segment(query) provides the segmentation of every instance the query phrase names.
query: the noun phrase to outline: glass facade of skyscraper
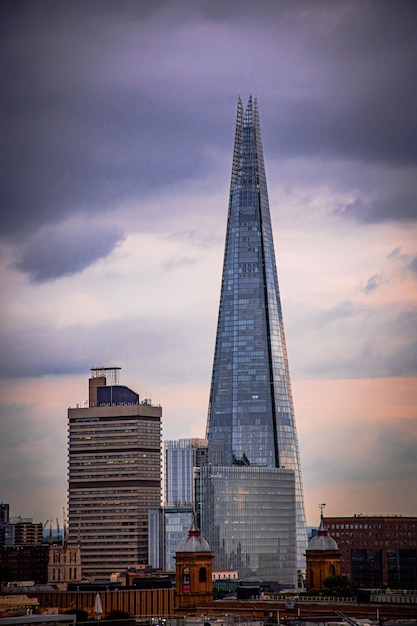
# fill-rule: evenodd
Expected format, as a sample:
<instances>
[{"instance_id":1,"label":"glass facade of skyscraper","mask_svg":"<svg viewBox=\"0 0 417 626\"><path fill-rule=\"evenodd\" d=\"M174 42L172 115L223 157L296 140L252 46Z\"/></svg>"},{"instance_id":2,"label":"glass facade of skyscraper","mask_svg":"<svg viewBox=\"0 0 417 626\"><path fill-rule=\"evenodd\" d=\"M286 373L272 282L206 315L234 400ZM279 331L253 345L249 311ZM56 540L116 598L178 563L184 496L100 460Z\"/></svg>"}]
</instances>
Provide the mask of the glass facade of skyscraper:
<instances>
[{"instance_id":1,"label":"glass facade of skyscraper","mask_svg":"<svg viewBox=\"0 0 417 626\"><path fill-rule=\"evenodd\" d=\"M181 542L187 535L193 519L193 506L183 506L178 508L172 507L164 507L164 536L165 540L164 545L164 569L168 571L175 571L175 554L178 547Z\"/></svg>"},{"instance_id":2,"label":"glass facade of skyscraper","mask_svg":"<svg viewBox=\"0 0 417 626\"><path fill-rule=\"evenodd\" d=\"M199 467L207 462L207 440L199 438L189 438L185 439L164 441L164 507L149 512L149 562L154 566L169 570L175 570L175 551L181 541L187 534L191 524L195 504L194 499L194 468Z\"/></svg>"},{"instance_id":3,"label":"glass facade of skyscraper","mask_svg":"<svg viewBox=\"0 0 417 626\"><path fill-rule=\"evenodd\" d=\"M239 98L237 117L222 284L207 426L208 454L210 464L220 466L244 466L252 468L284 468L293 470L295 478L296 528L299 567L303 567L307 538L299 453L275 257L257 104L256 100L250 98L245 112Z\"/></svg>"},{"instance_id":4,"label":"glass facade of skyscraper","mask_svg":"<svg viewBox=\"0 0 417 626\"><path fill-rule=\"evenodd\" d=\"M286 587L296 587L296 547L294 471L276 468L234 466L230 467L206 466L200 469L202 526L206 537L215 556L214 561L214 569L233 570L237 569L240 577L247 581L252 580L275 581Z\"/></svg>"},{"instance_id":5,"label":"glass facade of skyscraper","mask_svg":"<svg viewBox=\"0 0 417 626\"><path fill-rule=\"evenodd\" d=\"M204 439L195 438L189 439L169 440L164 442L164 469L165 505L179 505L192 504L194 500L193 468L198 467L206 462L207 452L207 441Z\"/></svg>"}]
</instances>

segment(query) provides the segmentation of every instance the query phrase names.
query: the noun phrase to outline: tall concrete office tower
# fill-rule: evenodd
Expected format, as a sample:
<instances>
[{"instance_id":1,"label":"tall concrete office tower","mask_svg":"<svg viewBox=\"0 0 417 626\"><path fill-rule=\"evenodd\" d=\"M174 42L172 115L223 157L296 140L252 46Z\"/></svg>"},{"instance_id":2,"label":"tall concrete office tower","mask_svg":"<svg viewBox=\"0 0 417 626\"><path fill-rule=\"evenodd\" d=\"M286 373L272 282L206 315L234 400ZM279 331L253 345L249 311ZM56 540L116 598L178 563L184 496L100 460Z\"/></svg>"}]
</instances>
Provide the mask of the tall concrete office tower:
<instances>
[{"instance_id":1,"label":"tall concrete office tower","mask_svg":"<svg viewBox=\"0 0 417 626\"><path fill-rule=\"evenodd\" d=\"M230 497L240 498L240 511L245 501L247 505L242 518L227 519L232 513L232 503L223 506L215 504L214 518L202 520L202 531L216 554L216 546L223 555L223 567L240 560L244 570L255 576L261 572L260 551L266 556L277 538L273 527L281 518L282 526L279 538L281 555L285 545L291 544L291 525L295 519L298 566L303 567L307 540L300 461L273 241L257 103L250 98L245 112L239 97L238 105L221 294L207 424L208 456L211 467L219 467L223 470L202 470L203 504L208 512L210 499L226 498L225 485L230 484ZM278 575L288 577L292 556L290 547ZM295 489L295 512L291 514L291 489ZM273 494L277 489L287 495L279 497ZM217 530L217 538L210 534L210 527ZM204 471L210 486L204 487ZM233 526L234 537L226 530ZM271 568L266 576L274 576Z\"/></svg>"},{"instance_id":2,"label":"tall concrete office tower","mask_svg":"<svg viewBox=\"0 0 417 626\"><path fill-rule=\"evenodd\" d=\"M68 408L69 466L69 489L68 494L70 542L80 541L83 575L99 580L109 580L111 573L148 562L148 510L160 506L161 492L161 406L155 406L148 400L140 401L139 395L127 387L118 384L119 368L96 368L91 370L91 377L89 381L89 401L85 407Z\"/></svg>"}]
</instances>

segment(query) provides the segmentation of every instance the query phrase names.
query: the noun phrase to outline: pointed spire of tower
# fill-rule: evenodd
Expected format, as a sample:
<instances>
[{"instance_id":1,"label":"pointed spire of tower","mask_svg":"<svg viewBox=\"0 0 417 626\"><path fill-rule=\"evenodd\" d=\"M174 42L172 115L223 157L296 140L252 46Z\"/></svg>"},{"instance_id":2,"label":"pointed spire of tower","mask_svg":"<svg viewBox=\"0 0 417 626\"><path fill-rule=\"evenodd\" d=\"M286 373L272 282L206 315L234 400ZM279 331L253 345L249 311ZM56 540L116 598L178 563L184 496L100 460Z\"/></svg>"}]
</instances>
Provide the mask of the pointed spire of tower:
<instances>
[{"instance_id":1,"label":"pointed spire of tower","mask_svg":"<svg viewBox=\"0 0 417 626\"><path fill-rule=\"evenodd\" d=\"M250 95L249 98L247 106L245 112L244 121L246 125L249 125L253 123L253 106L252 95Z\"/></svg>"},{"instance_id":2,"label":"pointed spire of tower","mask_svg":"<svg viewBox=\"0 0 417 626\"><path fill-rule=\"evenodd\" d=\"M328 530L324 522L323 509L324 509L326 505L325 503L321 503L319 506L320 510L320 522L317 533L328 533Z\"/></svg>"},{"instance_id":3,"label":"pointed spire of tower","mask_svg":"<svg viewBox=\"0 0 417 626\"><path fill-rule=\"evenodd\" d=\"M326 505L327 504L323 503L319 505L320 511L320 523L316 534L313 536L308 545L308 550L338 550L338 546L336 541L331 536L327 527L324 521L323 510Z\"/></svg>"},{"instance_id":4,"label":"pointed spire of tower","mask_svg":"<svg viewBox=\"0 0 417 626\"><path fill-rule=\"evenodd\" d=\"M234 148L233 155L232 172L231 179L230 196L231 198L232 191L236 185L238 179L240 160L240 137L243 120L244 113L242 101L239 95L237 107L236 126ZM229 202L229 204L229 214L231 207Z\"/></svg>"},{"instance_id":5,"label":"pointed spire of tower","mask_svg":"<svg viewBox=\"0 0 417 626\"><path fill-rule=\"evenodd\" d=\"M189 536L199 536L200 534L200 530L197 525L196 520L196 516L194 511L192 514L192 518L191 525L188 532Z\"/></svg>"},{"instance_id":6,"label":"pointed spire of tower","mask_svg":"<svg viewBox=\"0 0 417 626\"><path fill-rule=\"evenodd\" d=\"M191 523L187 536L184 538L182 540L177 548L176 552L191 552L206 551L210 551L210 547L206 539L201 536L201 532L196 523L195 515L193 512Z\"/></svg>"},{"instance_id":7,"label":"pointed spire of tower","mask_svg":"<svg viewBox=\"0 0 417 626\"><path fill-rule=\"evenodd\" d=\"M323 503L319 505L320 511L320 523L316 535L313 536L309 543L308 548L309 550L314 549L326 550L333 549L338 549L337 542L331 537L328 529L324 521L323 510L326 505L327 504Z\"/></svg>"}]
</instances>

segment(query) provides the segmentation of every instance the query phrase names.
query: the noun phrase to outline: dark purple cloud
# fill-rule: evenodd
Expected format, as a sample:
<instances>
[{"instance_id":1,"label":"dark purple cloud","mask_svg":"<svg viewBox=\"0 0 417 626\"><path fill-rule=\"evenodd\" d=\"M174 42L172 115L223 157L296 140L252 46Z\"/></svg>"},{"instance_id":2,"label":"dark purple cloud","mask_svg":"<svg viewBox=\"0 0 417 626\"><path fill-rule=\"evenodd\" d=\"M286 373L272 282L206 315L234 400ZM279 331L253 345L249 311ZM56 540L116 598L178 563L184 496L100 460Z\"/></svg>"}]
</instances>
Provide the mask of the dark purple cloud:
<instances>
[{"instance_id":1,"label":"dark purple cloud","mask_svg":"<svg viewBox=\"0 0 417 626\"><path fill-rule=\"evenodd\" d=\"M411 183L409 188L400 186L402 181L398 181L398 188L393 191L388 191L384 194L378 194L378 190L371 190L378 196L378 200L369 200L359 197L339 209L337 213L342 216L349 219L353 219L360 223L375 223L387 221L404 222L415 221L417 214L417 191Z\"/></svg>"},{"instance_id":2,"label":"dark purple cloud","mask_svg":"<svg viewBox=\"0 0 417 626\"><path fill-rule=\"evenodd\" d=\"M142 210L143 199L197 180L203 188L207 181L230 176L223 163L230 162L235 104L238 94L245 98L252 92L259 97L266 154L282 159L347 160L361 173L366 167L413 168L417 166L417 128L414 121L417 102L417 44L413 27L415 14L414 3L369 0L361 3L324 1L281 3L265 0L261 2L134 2L130 0L75 0L69 3L17 1L3 2L0 8L2 83L0 87L3 145L1 167L3 177L0 200L3 236L27 246L19 266L26 272L34 258L34 244L25 240L46 225L58 225L81 213L88 215L119 212L120 227L126 234L132 227L122 209L128 203L137 205L137 220L150 225L152 219L161 219L169 208L164 203L151 217ZM396 180L393 173L394 185L390 192L362 181L356 200L340 210L339 216L365 222L417 219L416 183ZM71 254L71 243L49 251L57 271L36 270L30 274L43 280L78 271L104 254L121 238L114 237L79 264ZM348 187L348 177L339 184Z\"/></svg>"},{"instance_id":3,"label":"dark purple cloud","mask_svg":"<svg viewBox=\"0 0 417 626\"><path fill-rule=\"evenodd\" d=\"M29 275L34 282L44 282L59 277L72 275L81 271L92 264L96 260L107 257L110 253L124 238L117 227L93 221L89 223L84 220L79 221L71 220L71 222L51 227L45 227L37 231L26 240L17 256L16 267Z\"/></svg>"},{"instance_id":4,"label":"dark purple cloud","mask_svg":"<svg viewBox=\"0 0 417 626\"><path fill-rule=\"evenodd\" d=\"M107 363L111 354L111 361L124 367L130 363L133 369L138 367L143 376L152 377L160 385L175 382L183 382L200 376L205 379L209 374L212 345L212 337L199 332L195 325L199 323L191 319L176 322L174 333L172 321L156 314L152 319L140 317L101 321L87 324L75 324L62 328L55 328L49 323L35 322L29 327L18 322L11 324L0 333L0 378L27 378L49 375L56 376L72 374L83 374L98 363ZM183 357L188 351L193 355L192 360Z\"/></svg>"}]
</instances>

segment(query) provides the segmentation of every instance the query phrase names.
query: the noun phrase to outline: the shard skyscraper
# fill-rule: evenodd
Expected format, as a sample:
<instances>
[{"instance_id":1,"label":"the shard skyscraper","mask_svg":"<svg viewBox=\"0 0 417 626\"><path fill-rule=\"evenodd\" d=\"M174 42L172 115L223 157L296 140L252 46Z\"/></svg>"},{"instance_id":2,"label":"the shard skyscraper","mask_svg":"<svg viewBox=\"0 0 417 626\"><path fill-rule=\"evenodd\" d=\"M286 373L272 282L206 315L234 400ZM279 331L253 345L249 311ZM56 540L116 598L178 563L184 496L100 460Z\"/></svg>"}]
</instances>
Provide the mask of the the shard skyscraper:
<instances>
[{"instance_id":1,"label":"the shard skyscraper","mask_svg":"<svg viewBox=\"0 0 417 626\"><path fill-rule=\"evenodd\" d=\"M238 105L221 294L207 425L209 464L202 472L202 529L218 559L213 566L238 568L241 576L248 578L278 579L292 585L292 573L303 565L307 539L301 470L272 232L257 103L251 96L245 111L239 98Z\"/></svg>"}]
</instances>

